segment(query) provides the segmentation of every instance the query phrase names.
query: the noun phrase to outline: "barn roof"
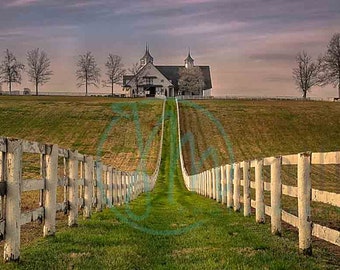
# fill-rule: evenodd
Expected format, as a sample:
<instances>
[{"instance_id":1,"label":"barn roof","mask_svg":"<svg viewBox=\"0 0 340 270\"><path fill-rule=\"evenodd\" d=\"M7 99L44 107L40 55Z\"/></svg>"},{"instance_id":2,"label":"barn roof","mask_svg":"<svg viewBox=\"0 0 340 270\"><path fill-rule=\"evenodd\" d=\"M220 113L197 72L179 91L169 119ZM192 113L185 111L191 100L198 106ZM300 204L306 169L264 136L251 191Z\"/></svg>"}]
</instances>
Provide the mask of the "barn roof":
<instances>
[{"instance_id":1,"label":"barn roof","mask_svg":"<svg viewBox=\"0 0 340 270\"><path fill-rule=\"evenodd\" d=\"M184 66L155 66L174 86L177 90L178 88L179 72L181 68L184 68ZM210 73L210 67L208 66L198 66L201 70L203 74L204 78L204 81L205 85L204 90L207 89L211 89L212 85Z\"/></svg>"}]
</instances>

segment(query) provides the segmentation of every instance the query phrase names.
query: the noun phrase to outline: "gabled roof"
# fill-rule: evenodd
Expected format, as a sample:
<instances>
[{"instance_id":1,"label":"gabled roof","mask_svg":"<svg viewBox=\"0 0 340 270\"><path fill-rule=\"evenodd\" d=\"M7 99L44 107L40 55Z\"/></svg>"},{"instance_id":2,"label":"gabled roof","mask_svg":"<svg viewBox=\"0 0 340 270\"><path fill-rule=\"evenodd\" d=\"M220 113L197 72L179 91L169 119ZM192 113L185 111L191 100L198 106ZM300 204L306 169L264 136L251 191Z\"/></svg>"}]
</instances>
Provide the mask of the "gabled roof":
<instances>
[{"instance_id":1,"label":"gabled roof","mask_svg":"<svg viewBox=\"0 0 340 270\"><path fill-rule=\"evenodd\" d=\"M131 81L131 79L135 76L133 75L124 75L123 78L123 86L127 85L127 83Z\"/></svg>"},{"instance_id":2,"label":"gabled roof","mask_svg":"<svg viewBox=\"0 0 340 270\"><path fill-rule=\"evenodd\" d=\"M171 81L175 88L178 89L179 72L181 68L186 68L183 66L155 66L167 79ZM204 78L204 81L205 85L204 90L213 88L212 87L212 85L210 73L210 67L208 66L198 66L201 70L203 74Z\"/></svg>"}]
</instances>

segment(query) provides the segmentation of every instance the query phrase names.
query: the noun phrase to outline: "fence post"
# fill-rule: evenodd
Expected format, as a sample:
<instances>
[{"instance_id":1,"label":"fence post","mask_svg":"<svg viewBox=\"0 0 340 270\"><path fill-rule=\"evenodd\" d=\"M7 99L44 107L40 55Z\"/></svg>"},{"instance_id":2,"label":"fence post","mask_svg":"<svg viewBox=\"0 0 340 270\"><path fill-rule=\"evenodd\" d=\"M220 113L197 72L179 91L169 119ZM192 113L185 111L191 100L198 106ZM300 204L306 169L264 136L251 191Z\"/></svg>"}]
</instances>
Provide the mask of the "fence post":
<instances>
[{"instance_id":1,"label":"fence post","mask_svg":"<svg viewBox=\"0 0 340 270\"><path fill-rule=\"evenodd\" d=\"M125 173L123 172L121 172L122 182L122 203L125 204L126 202L126 180Z\"/></svg>"},{"instance_id":2,"label":"fence post","mask_svg":"<svg viewBox=\"0 0 340 270\"><path fill-rule=\"evenodd\" d=\"M54 235L56 230L55 226L56 222L56 196L58 176L58 145L46 145L46 155L44 155L46 167L45 194L46 198L45 205L45 221L43 229L43 233L44 237Z\"/></svg>"},{"instance_id":3,"label":"fence post","mask_svg":"<svg viewBox=\"0 0 340 270\"><path fill-rule=\"evenodd\" d=\"M107 198L106 203L107 201L107 207L111 208L113 204L113 199L112 201L113 195L113 175L112 168L110 165L107 169Z\"/></svg>"},{"instance_id":4,"label":"fence post","mask_svg":"<svg viewBox=\"0 0 340 270\"><path fill-rule=\"evenodd\" d=\"M8 139L7 144L7 184L6 207L6 221L5 228L6 232L5 236L4 255L4 261L18 261L20 257L20 233L21 203L21 198L20 194L22 175L22 141L14 139Z\"/></svg>"},{"instance_id":5,"label":"fence post","mask_svg":"<svg viewBox=\"0 0 340 270\"><path fill-rule=\"evenodd\" d=\"M310 206L311 198L311 186L310 171L311 157L311 153L299 153L298 156L298 208L299 230L299 245L300 251L304 254L308 255L312 255L312 248L311 244L312 238L312 231L311 210Z\"/></svg>"},{"instance_id":6,"label":"fence post","mask_svg":"<svg viewBox=\"0 0 340 270\"><path fill-rule=\"evenodd\" d=\"M265 213L264 194L264 183L262 173L263 161L264 160L260 159L256 160L255 169L255 175L256 201L256 222L261 223L265 223Z\"/></svg>"},{"instance_id":7,"label":"fence post","mask_svg":"<svg viewBox=\"0 0 340 270\"><path fill-rule=\"evenodd\" d=\"M233 206L233 194L232 177L232 166L228 164L226 167L226 176L227 182L226 186L227 190L227 206L228 208L232 208Z\"/></svg>"},{"instance_id":8,"label":"fence post","mask_svg":"<svg viewBox=\"0 0 340 270\"><path fill-rule=\"evenodd\" d=\"M3 189L5 185L6 188L6 182L5 182L7 178L6 175L6 155L7 157L6 148L6 139L4 138L0 138L0 184L2 188ZM4 196L6 192L2 189L0 192L0 219L3 220L5 219L5 196ZM0 233L2 237L4 237L5 231L5 224L3 223L2 227L0 224Z\"/></svg>"},{"instance_id":9,"label":"fence post","mask_svg":"<svg viewBox=\"0 0 340 270\"><path fill-rule=\"evenodd\" d=\"M111 206L117 205L117 172L114 168L113 170L112 176L113 178L113 205Z\"/></svg>"},{"instance_id":10,"label":"fence post","mask_svg":"<svg viewBox=\"0 0 340 270\"><path fill-rule=\"evenodd\" d=\"M128 192L126 193L128 194L127 198L127 202L130 202L132 199L132 175L129 173L127 173Z\"/></svg>"},{"instance_id":11,"label":"fence post","mask_svg":"<svg viewBox=\"0 0 340 270\"><path fill-rule=\"evenodd\" d=\"M136 171L134 171L132 175L133 175L133 199L136 199L138 195L138 188L139 184L138 179L138 175Z\"/></svg>"},{"instance_id":12,"label":"fence post","mask_svg":"<svg viewBox=\"0 0 340 270\"><path fill-rule=\"evenodd\" d=\"M200 180L200 195L202 195L203 197L204 193L204 173L203 170L200 174L199 178Z\"/></svg>"},{"instance_id":13,"label":"fence post","mask_svg":"<svg viewBox=\"0 0 340 270\"><path fill-rule=\"evenodd\" d=\"M136 172L133 172L132 174L132 178L133 182L132 180L133 186L132 184L133 196L133 200L136 199L138 190L138 181Z\"/></svg>"},{"instance_id":14,"label":"fence post","mask_svg":"<svg viewBox=\"0 0 340 270\"><path fill-rule=\"evenodd\" d=\"M206 178L205 176L206 180L206 197L209 198L209 194L210 196L209 191L209 170L207 170L206 173Z\"/></svg>"},{"instance_id":15,"label":"fence post","mask_svg":"<svg viewBox=\"0 0 340 270\"><path fill-rule=\"evenodd\" d=\"M243 161L243 182L244 180L243 193L244 211L244 216L250 216L251 212L251 204L250 189L249 170L249 162L247 161Z\"/></svg>"},{"instance_id":16,"label":"fence post","mask_svg":"<svg viewBox=\"0 0 340 270\"><path fill-rule=\"evenodd\" d=\"M94 164L93 157L91 156L85 156L85 162L84 167L85 165L84 186L84 198L85 202L84 211L84 218L90 218L92 213L92 206L93 186L93 172Z\"/></svg>"},{"instance_id":17,"label":"fence post","mask_svg":"<svg viewBox=\"0 0 340 270\"><path fill-rule=\"evenodd\" d=\"M204 196L207 197L207 171L204 171Z\"/></svg>"},{"instance_id":18,"label":"fence post","mask_svg":"<svg viewBox=\"0 0 340 270\"><path fill-rule=\"evenodd\" d=\"M213 195L213 169L209 169L209 198L213 199L214 198Z\"/></svg>"},{"instance_id":19,"label":"fence post","mask_svg":"<svg viewBox=\"0 0 340 270\"><path fill-rule=\"evenodd\" d=\"M137 193L136 195L137 197L141 194L142 190L142 183L141 174L138 170L136 173L137 181Z\"/></svg>"},{"instance_id":20,"label":"fence post","mask_svg":"<svg viewBox=\"0 0 340 270\"><path fill-rule=\"evenodd\" d=\"M103 205L103 193L104 189L103 182L103 167L101 161L97 161L96 164L96 187L97 201L96 210L101 213Z\"/></svg>"},{"instance_id":21,"label":"fence post","mask_svg":"<svg viewBox=\"0 0 340 270\"><path fill-rule=\"evenodd\" d=\"M132 172L130 172L130 201L134 200L134 173Z\"/></svg>"},{"instance_id":22,"label":"fence post","mask_svg":"<svg viewBox=\"0 0 340 270\"><path fill-rule=\"evenodd\" d=\"M119 171L117 170L115 170L114 179L116 191L115 192L115 205L117 205L117 207L120 203L120 196L119 198L120 190L119 174Z\"/></svg>"},{"instance_id":23,"label":"fence post","mask_svg":"<svg viewBox=\"0 0 340 270\"><path fill-rule=\"evenodd\" d=\"M122 172L120 171L118 171L118 185L119 205L122 205L124 203L123 198L123 179Z\"/></svg>"},{"instance_id":24,"label":"fence post","mask_svg":"<svg viewBox=\"0 0 340 270\"><path fill-rule=\"evenodd\" d=\"M69 202L70 210L68 218L68 226L75 226L77 225L78 213L78 162L78 151L69 151Z\"/></svg>"},{"instance_id":25,"label":"fence post","mask_svg":"<svg viewBox=\"0 0 340 270\"><path fill-rule=\"evenodd\" d=\"M281 236L281 223L282 209L281 205L282 191L281 174L281 170L282 158L280 157L276 157L271 164L271 230L272 234Z\"/></svg>"},{"instance_id":26,"label":"fence post","mask_svg":"<svg viewBox=\"0 0 340 270\"><path fill-rule=\"evenodd\" d=\"M212 180L213 182L212 181L213 187L213 199L216 200L216 172L215 168L210 169L212 170Z\"/></svg>"},{"instance_id":27,"label":"fence post","mask_svg":"<svg viewBox=\"0 0 340 270\"><path fill-rule=\"evenodd\" d=\"M215 172L216 178L216 200L217 202L221 202L221 167L219 166L220 167L216 167L215 170L216 174Z\"/></svg>"},{"instance_id":28,"label":"fence post","mask_svg":"<svg viewBox=\"0 0 340 270\"><path fill-rule=\"evenodd\" d=\"M135 181L136 181L135 177L135 173L133 171L131 174L131 194L132 192L131 200L134 200L135 198Z\"/></svg>"},{"instance_id":29,"label":"fence post","mask_svg":"<svg viewBox=\"0 0 340 270\"><path fill-rule=\"evenodd\" d=\"M130 199L130 182L129 173L127 172L125 172L125 183L126 187L125 192L125 203L128 203Z\"/></svg>"},{"instance_id":30,"label":"fence post","mask_svg":"<svg viewBox=\"0 0 340 270\"><path fill-rule=\"evenodd\" d=\"M206 169L205 174L205 197L208 197L208 172Z\"/></svg>"},{"instance_id":31,"label":"fence post","mask_svg":"<svg viewBox=\"0 0 340 270\"><path fill-rule=\"evenodd\" d=\"M234 193L233 191L234 199L234 211L240 211L240 164L238 163L234 163Z\"/></svg>"},{"instance_id":32,"label":"fence post","mask_svg":"<svg viewBox=\"0 0 340 270\"><path fill-rule=\"evenodd\" d=\"M204 180L204 176L203 178L204 172L201 172L200 175L200 194L203 195L204 193L204 184L203 186Z\"/></svg>"},{"instance_id":33,"label":"fence post","mask_svg":"<svg viewBox=\"0 0 340 270\"><path fill-rule=\"evenodd\" d=\"M226 194L226 166L222 165L221 168L221 183L222 189L221 187L222 191L222 204L226 204L227 199Z\"/></svg>"}]
</instances>

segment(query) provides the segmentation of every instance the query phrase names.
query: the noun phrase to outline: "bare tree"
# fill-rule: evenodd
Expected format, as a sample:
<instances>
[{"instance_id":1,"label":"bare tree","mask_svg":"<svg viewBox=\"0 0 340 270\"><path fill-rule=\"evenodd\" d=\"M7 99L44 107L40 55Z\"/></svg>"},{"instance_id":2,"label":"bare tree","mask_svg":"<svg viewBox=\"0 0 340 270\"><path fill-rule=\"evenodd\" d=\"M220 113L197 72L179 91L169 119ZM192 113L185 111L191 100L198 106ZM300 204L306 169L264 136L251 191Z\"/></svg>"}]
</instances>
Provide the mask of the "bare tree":
<instances>
[{"instance_id":1,"label":"bare tree","mask_svg":"<svg viewBox=\"0 0 340 270\"><path fill-rule=\"evenodd\" d=\"M179 86L179 90L183 93L189 93L198 95L202 95L202 92L205 86L203 73L199 67L191 67L189 68L181 68L179 72L179 83L178 81Z\"/></svg>"},{"instance_id":2,"label":"bare tree","mask_svg":"<svg viewBox=\"0 0 340 270\"><path fill-rule=\"evenodd\" d=\"M97 66L95 59L91 52L87 52L83 55L79 55L78 61L77 63L78 69L76 72L76 77L79 82L77 85L79 87L85 85L85 94L87 97L88 93L88 86L90 85L94 85L95 87L99 87L98 86L100 75L100 70Z\"/></svg>"},{"instance_id":3,"label":"bare tree","mask_svg":"<svg viewBox=\"0 0 340 270\"><path fill-rule=\"evenodd\" d=\"M21 83L21 73L24 69L24 64L23 64L16 60L16 58L13 53L6 49L3 61L2 62L0 68L0 81L8 84L10 95L12 92L12 83Z\"/></svg>"},{"instance_id":4,"label":"bare tree","mask_svg":"<svg viewBox=\"0 0 340 270\"><path fill-rule=\"evenodd\" d=\"M123 67L122 60L120 56L116 55L109 54L109 55L105 64L106 70L107 70L105 74L107 77L107 79L103 81L104 86L106 87L110 86L111 87L112 97L113 95L114 84L119 84L122 82L122 78L125 73L125 69L123 69Z\"/></svg>"},{"instance_id":5,"label":"bare tree","mask_svg":"<svg viewBox=\"0 0 340 270\"><path fill-rule=\"evenodd\" d=\"M298 89L302 91L304 100L307 96L307 92L309 92L313 86L318 85L319 81L318 79L318 75L320 67L320 61L316 62L314 62L310 56L304 51L299 53L298 53L296 57L297 66L293 70L293 77Z\"/></svg>"},{"instance_id":6,"label":"bare tree","mask_svg":"<svg viewBox=\"0 0 340 270\"><path fill-rule=\"evenodd\" d=\"M130 95L133 96L137 95L138 93L138 89L139 85L143 82L145 74L142 74L142 72L140 72L142 68L142 64L141 66L139 62L136 63L130 68L128 70L132 77L130 82L133 82L133 84L135 87L136 88L131 88L131 92Z\"/></svg>"},{"instance_id":7,"label":"bare tree","mask_svg":"<svg viewBox=\"0 0 340 270\"><path fill-rule=\"evenodd\" d=\"M334 34L329 43L325 54L322 59L322 61L320 77L321 86L326 86L324 85L332 84L335 88L337 85L338 89L338 98L340 98L340 33L335 33L337 34Z\"/></svg>"},{"instance_id":8,"label":"bare tree","mask_svg":"<svg viewBox=\"0 0 340 270\"><path fill-rule=\"evenodd\" d=\"M50 80L50 76L54 73L50 70L50 60L47 56L47 55L44 51L40 51L38 47L35 49L27 52L27 56L28 68L27 73L31 82L35 84L36 95L38 95L38 91L39 85L42 85Z\"/></svg>"}]
</instances>

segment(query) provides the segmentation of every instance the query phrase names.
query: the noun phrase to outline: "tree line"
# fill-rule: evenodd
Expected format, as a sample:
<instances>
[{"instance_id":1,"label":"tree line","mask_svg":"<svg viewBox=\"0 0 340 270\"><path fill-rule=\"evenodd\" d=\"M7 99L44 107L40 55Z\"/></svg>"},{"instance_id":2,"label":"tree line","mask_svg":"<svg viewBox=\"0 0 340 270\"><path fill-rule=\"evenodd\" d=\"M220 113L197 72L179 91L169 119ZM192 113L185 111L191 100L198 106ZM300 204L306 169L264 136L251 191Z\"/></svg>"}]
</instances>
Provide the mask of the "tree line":
<instances>
[{"instance_id":1,"label":"tree line","mask_svg":"<svg viewBox=\"0 0 340 270\"><path fill-rule=\"evenodd\" d=\"M8 84L8 88L9 94L12 94L12 84L15 83L21 84L22 76L22 72L26 69L29 80L35 85L35 94L39 96L39 87L49 81L53 73L50 68L51 62L45 51L38 48L27 52L26 56L27 60L27 66L17 60L16 56L8 49L4 53L4 57L0 67L0 82ZM78 82L76 87L84 87L86 97L88 94L88 86L93 86L98 87L100 83L101 70L98 66L93 53L88 51L85 54L79 55L76 64L77 68L75 74ZM122 79L126 71L124 68L121 57L117 55L109 54L105 66L105 78L102 82L103 87L111 87L112 97L114 93L114 84L122 84ZM191 92L197 94L203 89L204 83L204 77L198 66L187 69L183 68L179 73L180 78L179 80L180 90L184 93ZM140 85L144 79L145 74L140 73L142 66L138 61L128 70L132 77L137 89L133 90L131 96L137 95L138 85Z\"/></svg>"},{"instance_id":2,"label":"tree line","mask_svg":"<svg viewBox=\"0 0 340 270\"><path fill-rule=\"evenodd\" d=\"M27 74L30 82L34 83L35 87L35 94L39 96L39 87L49 81L53 73L50 67L51 66L51 62L45 51L44 51L37 48L27 52L26 56L27 66L17 60L16 56L8 49L5 50L3 59L0 65L0 83L7 83L9 94L12 94L12 87L13 83L21 84L22 78L22 72L26 69ZM87 52L84 54L78 56L76 75L78 82L77 87L85 86L85 94L88 95L88 86L93 85L97 87L100 82L100 78L101 74L94 57L91 52ZM125 72L122 62L122 58L117 55L109 54L105 66L106 70L105 74L106 78L102 82L104 87L111 87L112 94L113 96L113 91L114 85L120 83Z\"/></svg>"},{"instance_id":3,"label":"tree line","mask_svg":"<svg viewBox=\"0 0 340 270\"><path fill-rule=\"evenodd\" d=\"M296 57L297 66L293 68L293 78L297 87L302 93L305 99L308 92L310 92L313 86L325 86L330 84L338 88L338 97L340 100L340 33L336 33L332 37L328 44L326 52L315 60L305 51L298 53ZM50 67L51 62L45 51L37 48L27 52L26 57L27 63L27 67L22 63L16 59L15 55L8 49L5 50L3 59L0 65L0 83L7 83L9 94L12 94L12 84L16 83L20 84L22 79L22 72L26 69L29 80L35 85L35 94L39 95L39 87L49 81L53 73ZM95 58L90 51L78 56L76 73L77 87L85 86L85 95L88 95L88 88L91 84L97 88L100 82L101 71L96 62ZM126 71L124 68L121 57L117 55L109 54L105 66L105 79L101 81L104 87L111 87L112 97L115 84L121 84L123 76ZM200 70L193 69L184 69L180 71L179 87L182 92L189 92L199 93L204 84L203 76ZM129 70L137 86L142 78L138 76L141 65L137 62Z\"/></svg>"},{"instance_id":4,"label":"tree line","mask_svg":"<svg viewBox=\"0 0 340 270\"><path fill-rule=\"evenodd\" d=\"M315 60L312 59L312 58L307 52L303 51L297 54L296 59L297 66L293 70L293 78L297 87L302 93L304 98L306 98L308 92L310 92L313 86L320 86L322 87L330 84L334 87L338 87L338 97L340 100L340 33L335 33L332 37L328 44L326 52Z\"/></svg>"}]
</instances>

